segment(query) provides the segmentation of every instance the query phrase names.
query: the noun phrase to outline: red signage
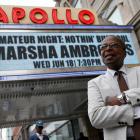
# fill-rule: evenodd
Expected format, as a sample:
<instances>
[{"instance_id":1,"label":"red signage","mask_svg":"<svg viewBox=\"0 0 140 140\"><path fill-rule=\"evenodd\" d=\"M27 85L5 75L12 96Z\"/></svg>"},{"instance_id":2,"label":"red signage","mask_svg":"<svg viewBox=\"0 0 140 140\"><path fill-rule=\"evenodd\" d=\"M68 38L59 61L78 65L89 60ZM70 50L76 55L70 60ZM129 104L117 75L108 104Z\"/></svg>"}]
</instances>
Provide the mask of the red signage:
<instances>
[{"instance_id":1,"label":"red signage","mask_svg":"<svg viewBox=\"0 0 140 140\"><path fill-rule=\"evenodd\" d=\"M60 12L58 8L52 8L51 11L47 12L48 11L42 8L30 8L28 11L28 13L26 13L26 9L19 7L12 7L10 15L11 18L12 16L12 22L15 23L21 23L24 19L28 17L30 21L31 22L37 24L47 24L51 19L53 22L53 24L83 24L88 25L95 24L95 16L93 12L87 9L83 9L79 10L77 14L77 18L73 17L74 16L72 15L76 13L70 8L65 8L65 15L63 16L60 15ZM8 11L5 11L4 8L0 7L0 22L3 23L10 23L9 19L9 15ZM52 14L51 15L51 16L48 15Z\"/></svg>"}]
</instances>

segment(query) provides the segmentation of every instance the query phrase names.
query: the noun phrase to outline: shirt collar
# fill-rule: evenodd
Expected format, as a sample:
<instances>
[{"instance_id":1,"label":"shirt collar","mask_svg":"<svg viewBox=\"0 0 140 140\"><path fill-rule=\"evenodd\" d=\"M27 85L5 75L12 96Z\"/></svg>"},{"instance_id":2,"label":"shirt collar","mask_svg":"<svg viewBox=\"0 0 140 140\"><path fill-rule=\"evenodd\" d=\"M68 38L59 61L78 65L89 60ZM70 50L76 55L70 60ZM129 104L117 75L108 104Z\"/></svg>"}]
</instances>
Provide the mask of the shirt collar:
<instances>
[{"instance_id":1,"label":"shirt collar","mask_svg":"<svg viewBox=\"0 0 140 140\"><path fill-rule=\"evenodd\" d=\"M36 133L37 136L44 136L42 134Z\"/></svg>"},{"instance_id":2,"label":"shirt collar","mask_svg":"<svg viewBox=\"0 0 140 140\"><path fill-rule=\"evenodd\" d=\"M116 71L111 69L107 68L107 72L110 74L114 77ZM118 70L121 71L125 74L126 74L126 67L124 65Z\"/></svg>"}]
</instances>

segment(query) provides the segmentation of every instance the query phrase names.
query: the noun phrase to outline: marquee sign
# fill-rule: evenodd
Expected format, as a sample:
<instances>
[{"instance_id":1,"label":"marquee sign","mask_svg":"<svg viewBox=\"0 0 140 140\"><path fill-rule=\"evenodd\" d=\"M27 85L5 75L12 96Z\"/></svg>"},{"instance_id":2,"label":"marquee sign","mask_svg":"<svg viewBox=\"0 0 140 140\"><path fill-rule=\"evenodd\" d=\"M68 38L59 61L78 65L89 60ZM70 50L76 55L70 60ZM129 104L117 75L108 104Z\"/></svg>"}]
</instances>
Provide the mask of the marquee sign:
<instances>
[{"instance_id":1,"label":"marquee sign","mask_svg":"<svg viewBox=\"0 0 140 140\"><path fill-rule=\"evenodd\" d=\"M127 57L125 63L128 64L134 64L138 63L135 50L133 46L134 46L129 33L91 33L93 32L87 33L83 33L85 34L78 32L72 33L60 32L62 33L52 32L54 33L46 32L31 32L4 32L6 33L0 32L0 52L1 56L0 69L1 71L20 70L42 70L50 69L55 68L53 69L68 68L78 68L83 67L102 66L103 64L100 57L100 48L101 42L105 36L110 35L116 35L123 39L125 41L127 48L126 46Z\"/></svg>"},{"instance_id":2,"label":"marquee sign","mask_svg":"<svg viewBox=\"0 0 140 140\"><path fill-rule=\"evenodd\" d=\"M135 45L134 41L132 37L132 33L129 29L129 33L127 30L119 32L115 30L109 30L106 33L105 30L91 30L69 30L66 29L65 31L61 30L8 30L0 32L0 75L7 79L11 75L15 75L20 79L22 75L26 75L25 79L40 78L45 78L44 75L49 74L49 76L53 74L57 77L63 76L68 74L73 75L86 75L86 72L93 71L99 72L100 68L105 67L101 59L100 52L101 42L106 36L110 35L114 35L118 36L125 42L126 46L126 50L127 56L125 60L125 64L138 64L139 62L137 57ZM32 75L31 77L28 75Z\"/></svg>"},{"instance_id":3,"label":"marquee sign","mask_svg":"<svg viewBox=\"0 0 140 140\"><path fill-rule=\"evenodd\" d=\"M4 25L4 24L0 26L1 30L0 31L0 80L22 80L43 78L56 77L79 76L90 75L94 75L100 74L104 72L105 68L100 55L101 42L106 36L110 35L114 35L118 36L125 42L126 46L126 50L127 56L125 60L125 64L132 64L134 65L139 63L137 56L138 45L133 31L132 27L122 26L92 26L60 25L44 25L40 27L40 25L24 25L26 24L18 25Z\"/></svg>"},{"instance_id":4,"label":"marquee sign","mask_svg":"<svg viewBox=\"0 0 140 140\"><path fill-rule=\"evenodd\" d=\"M36 7L30 7L4 6L0 6L0 22L3 23L11 23L18 24L16 23L25 24L33 24L31 23L38 24L75 24L80 24L89 25L98 24L97 17L94 11L90 9L85 9L67 8L56 8Z\"/></svg>"}]
</instances>

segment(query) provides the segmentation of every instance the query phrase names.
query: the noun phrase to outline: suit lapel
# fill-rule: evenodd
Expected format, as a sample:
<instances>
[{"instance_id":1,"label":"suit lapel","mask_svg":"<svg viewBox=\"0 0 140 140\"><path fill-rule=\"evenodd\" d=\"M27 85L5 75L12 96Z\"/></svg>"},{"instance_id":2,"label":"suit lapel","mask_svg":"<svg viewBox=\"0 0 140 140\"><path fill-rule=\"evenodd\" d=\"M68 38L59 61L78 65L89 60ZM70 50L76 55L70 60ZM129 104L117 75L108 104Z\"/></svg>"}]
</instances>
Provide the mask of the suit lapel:
<instances>
[{"instance_id":1,"label":"suit lapel","mask_svg":"<svg viewBox=\"0 0 140 140\"><path fill-rule=\"evenodd\" d=\"M112 75L107 72L105 75L106 77L107 82L109 83L112 89L116 88L116 84L112 76L110 76Z\"/></svg>"},{"instance_id":2,"label":"suit lapel","mask_svg":"<svg viewBox=\"0 0 140 140\"><path fill-rule=\"evenodd\" d=\"M105 78L105 82L108 83L108 84L112 90L111 94L112 92L112 96L116 96L114 95L119 92L116 91L116 86L117 88L115 80L113 79L112 75L107 72L106 71Z\"/></svg>"},{"instance_id":3,"label":"suit lapel","mask_svg":"<svg viewBox=\"0 0 140 140\"><path fill-rule=\"evenodd\" d=\"M138 83L137 76L136 69L131 68L133 69L129 68L131 69L127 68L127 74L128 84L130 89L133 88L137 88L138 87Z\"/></svg>"},{"instance_id":4,"label":"suit lapel","mask_svg":"<svg viewBox=\"0 0 140 140\"><path fill-rule=\"evenodd\" d=\"M36 135L36 140L40 140L37 134Z\"/></svg>"}]
</instances>

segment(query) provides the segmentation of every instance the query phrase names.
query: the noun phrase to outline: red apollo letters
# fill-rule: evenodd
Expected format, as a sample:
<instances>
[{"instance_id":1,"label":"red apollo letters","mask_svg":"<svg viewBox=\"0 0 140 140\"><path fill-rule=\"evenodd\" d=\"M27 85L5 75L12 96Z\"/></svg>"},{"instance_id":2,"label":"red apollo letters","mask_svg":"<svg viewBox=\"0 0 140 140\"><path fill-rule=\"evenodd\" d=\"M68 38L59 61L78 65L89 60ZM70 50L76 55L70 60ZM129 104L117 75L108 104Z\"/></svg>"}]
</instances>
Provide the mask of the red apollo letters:
<instances>
[{"instance_id":1,"label":"red apollo letters","mask_svg":"<svg viewBox=\"0 0 140 140\"><path fill-rule=\"evenodd\" d=\"M32 8L29 12L29 14L27 14L24 8L14 7L13 6L12 11L10 16L12 16L12 22L15 23L19 23L25 18L29 15L30 22L32 22L36 24L44 24L48 23L49 20L52 20L54 24L84 24L88 25L96 23L95 22L95 15L89 10L80 10L77 14L77 19L72 17L72 10L68 8L65 11L65 17L60 17L58 13L59 13L59 9L55 8L52 8L51 14L51 19L48 18L48 14L47 11L41 8ZM0 22L3 23L8 23L10 22L7 14L5 10L0 7ZM38 14L39 16L39 17L37 16Z\"/></svg>"}]
</instances>

